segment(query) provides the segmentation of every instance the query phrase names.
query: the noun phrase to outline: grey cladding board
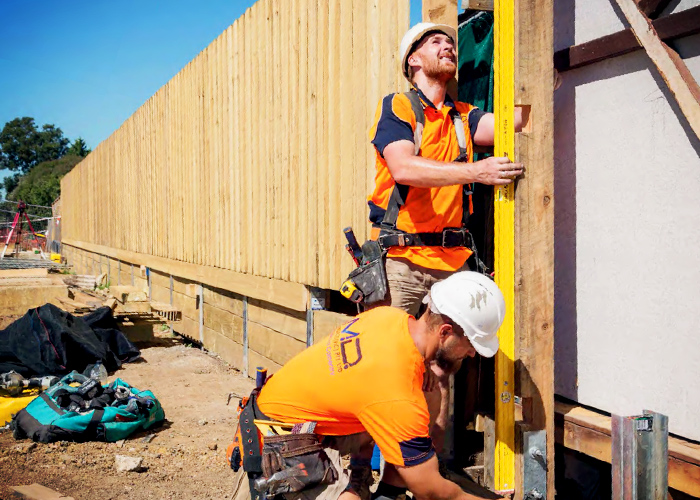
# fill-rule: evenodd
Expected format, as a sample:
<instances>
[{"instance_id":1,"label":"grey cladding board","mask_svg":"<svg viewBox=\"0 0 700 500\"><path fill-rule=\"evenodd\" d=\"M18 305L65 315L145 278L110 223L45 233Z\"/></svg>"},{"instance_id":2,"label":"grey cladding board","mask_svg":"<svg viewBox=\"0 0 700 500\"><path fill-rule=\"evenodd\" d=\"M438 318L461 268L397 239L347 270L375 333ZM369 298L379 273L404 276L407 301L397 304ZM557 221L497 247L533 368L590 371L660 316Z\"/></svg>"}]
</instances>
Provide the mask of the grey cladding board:
<instances>
[{"instance_id":1,"label":"grey cladding board","mask_svg":"<svg viewBox=\"0 0 700 500\"><path fill-rule=\"evenodd\" d=\"M692 439L700 439L700 362L700 146L700 141L695 137L647 56L641 51L565 73L561 87L555 94L555 191L557 211L555 215L555 350L557 393L594 408L622 415L636 414L643 408L652 408L669 416L670 432ZM700 72L700 38L692 37L678 42L678 48L696 78Z\"/></svg>"}]
</instances>

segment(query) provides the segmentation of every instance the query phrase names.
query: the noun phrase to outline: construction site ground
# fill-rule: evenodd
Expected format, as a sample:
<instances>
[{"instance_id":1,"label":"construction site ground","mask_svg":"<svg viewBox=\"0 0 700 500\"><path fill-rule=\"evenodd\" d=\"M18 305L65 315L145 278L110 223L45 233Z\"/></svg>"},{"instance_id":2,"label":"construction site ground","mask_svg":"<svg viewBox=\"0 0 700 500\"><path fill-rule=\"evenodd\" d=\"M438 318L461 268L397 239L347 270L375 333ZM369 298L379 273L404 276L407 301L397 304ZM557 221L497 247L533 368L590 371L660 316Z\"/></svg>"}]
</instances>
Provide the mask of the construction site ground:
<instances>
[{"instance_id":1,"label":"construction site ground","mask_svg":"<svg viewBox=\"0 0 700 500\"><path fill-rule=\"evenodd\" d=\"M157 332L155 340L147 344L140 344L143 361L126 364L108 380L119 377L138 388L152 390L165 409L166 421L163 427L134 435L122 444L101 442L37 444L27 441L16 441L10 432L0 432L0 499L11 498L11 487L38 483L77 500L99 499L103 500L188 499L227 499L232 495L233 472L228 466L224 453L235 432L237 396L227 405L229 393L241 396L249 393L254 383L221 360L173 335L169 331ZM143 470L139 472L116 472L115 455L143 458ZM13 318L0 318L4 328Z\"/></svg>"}]
</instances>

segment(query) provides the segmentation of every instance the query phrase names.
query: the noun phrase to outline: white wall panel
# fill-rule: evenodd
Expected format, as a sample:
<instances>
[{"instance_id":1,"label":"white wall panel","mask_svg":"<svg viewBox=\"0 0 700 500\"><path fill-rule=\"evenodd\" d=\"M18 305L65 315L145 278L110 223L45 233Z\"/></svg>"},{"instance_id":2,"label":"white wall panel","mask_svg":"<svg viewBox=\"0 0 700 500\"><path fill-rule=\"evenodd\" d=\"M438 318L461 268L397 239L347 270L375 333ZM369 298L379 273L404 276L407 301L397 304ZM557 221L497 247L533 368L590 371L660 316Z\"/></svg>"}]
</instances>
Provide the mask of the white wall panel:
<instances>
[{"instance_id":1,"label":"white wall panel","mask_svg":"<svg viewBox=\"0 0 700 500\"><path fill-rule=\"evenodd\" d=\"M666 87L643 51L565 73L562 87L555 93L555 144L557 213L555 219L555 266L556 392L587 405L617 414L636 414L647 408L669 415L671 432L693 439L700 439L700 362L700 141L694 136ZM695 37L677 43L696 77L700 74L699 38ZM604 25L610 20L604 9L600 10ZM577 26L594 22L577 19Z\"/></svg>"}]
</instances>

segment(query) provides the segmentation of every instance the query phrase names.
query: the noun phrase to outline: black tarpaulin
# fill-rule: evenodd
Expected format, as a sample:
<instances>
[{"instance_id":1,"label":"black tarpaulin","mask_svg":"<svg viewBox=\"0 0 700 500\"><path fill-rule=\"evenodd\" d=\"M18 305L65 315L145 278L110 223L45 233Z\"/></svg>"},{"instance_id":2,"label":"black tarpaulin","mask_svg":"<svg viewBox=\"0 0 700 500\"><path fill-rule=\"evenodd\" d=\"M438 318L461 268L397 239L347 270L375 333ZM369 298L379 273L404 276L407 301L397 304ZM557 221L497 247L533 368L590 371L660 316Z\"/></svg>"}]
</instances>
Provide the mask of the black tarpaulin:
<instances>
[{"instance_id":1,"label":"black tarpaulin","mask_svg":"<svg viewBox=\"0 0 700 500\"><path fill-rule=\"evenodd\" d=\"M66 374L73 370L82 373L88 365L101 361L109 373L117 370L123 363L133 361L141 355L139 349L130 342L119 329L110 308L104 307L82 317L74 316L51 304L46 304L40 307L31 309L22 317L0 332L0 373L5 373L13 369L25 377Z\"/></svg>"}]
</instances>

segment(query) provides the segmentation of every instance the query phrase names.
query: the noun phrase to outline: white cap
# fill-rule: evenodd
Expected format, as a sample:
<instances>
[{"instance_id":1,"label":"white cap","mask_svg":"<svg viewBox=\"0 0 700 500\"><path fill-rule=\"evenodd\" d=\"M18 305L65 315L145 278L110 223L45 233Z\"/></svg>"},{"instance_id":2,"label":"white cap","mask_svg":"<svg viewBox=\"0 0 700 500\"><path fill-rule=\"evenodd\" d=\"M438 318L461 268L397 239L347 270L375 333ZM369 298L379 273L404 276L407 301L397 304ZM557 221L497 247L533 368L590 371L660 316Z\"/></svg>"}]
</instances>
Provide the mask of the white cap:
<instances>
[{"instance_id":1,"label":"white cap","mask_svg":"<svg viewBox=\"0 0 700 500\"><path fill-rule=\"evenodd\" d=\"M403 37L401 41L399 50L401 58L401 68L404 75L407 79L409 78L407 61L414 48L414 44L422 38L427 33L435 31L443 33L448 36L456 43L457 37L455 29L449 25L424 22L417 24L409 29Z\"/></svg>"},{"instance_id":2,"label":"white cap","mask_svg":"<svg viewBox=\"0 0 700 500\"><path fill-rule=\"evenodd\" d=\"M433 285L428 296L424 297L424 302L430 301L433 311L448 317L461 327L477 352L484 357L491 357L495 355L499 347L497 332L505 318L505 301L502 293L494 281L480 273L468 271L456 273L444 280Z\"/></svg>"}]
</instances>

